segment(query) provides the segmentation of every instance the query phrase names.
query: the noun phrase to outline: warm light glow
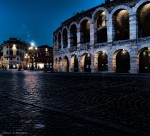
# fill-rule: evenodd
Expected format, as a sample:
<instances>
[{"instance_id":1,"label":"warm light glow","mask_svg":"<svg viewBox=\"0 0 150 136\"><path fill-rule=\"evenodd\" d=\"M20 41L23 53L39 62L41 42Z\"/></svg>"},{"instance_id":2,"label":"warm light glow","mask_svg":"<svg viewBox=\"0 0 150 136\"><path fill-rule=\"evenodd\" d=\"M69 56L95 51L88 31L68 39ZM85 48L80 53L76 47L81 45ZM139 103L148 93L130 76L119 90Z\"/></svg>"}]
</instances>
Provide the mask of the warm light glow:
<instances>
[{"instance_id":1,"label":"warm light glow","mask_svg":"<svg viewBox=\"0 0 150 136\"><path fill-rule=\"evenodd\" d=\"M14 43L12 49L15 50L16 50L16 45Z\"/></svg>"},{"instance_id":2,"label":"warm light glow","mask_svg":"<svg viewBox=\"0 0 150 136\"><path fill-rule=\"evenodd\" d=\"M102 12L101 15L106 15L106 13L104 12Z\"/></svg>"},{"instance_id":3,"label":"warm light glow","mask_svg":"<svg viewBox=\"0 0 150 136\"><path fill-rule=\"evenodd\" d=\"M44 68L44 64L42 63L40 64L38 64L39 69L40 68Z\"/></svg>"},{"instance_id":4,"label":"warm light glow","mask_svg":"<svg viewBox=\"0 0 150 136\"><path fill-rule=\"evenodd\" d=\"M24 56L25 59L29 57L28 54L25 54L25 58Z\"/></svg>"},{"instance_id":5,"label":"warm light glow","mask_svg":"<svg viewBox=\"0 0 150 136\"><path fill-rule=\"evenodd\" d=\"M126 50L124 48L122 51L122 54L126 54Z\"/></svg>"},{"instance_id":6,"label":"warm light glow","mask_svg":"<svg viewBox=\"0 0 150 136\"><path fill-rule=\"evenodd\" d=\"M32 50L33 49L32 45L30 48L29 46L29 50Z\"/></svg>"},{"instance_id":7,"label":"warm light glow","mask_svg":"<svg viewBox=\"0 0 150 136\"><path fill-rule=\"evenodd\" d=\"M46 51L48 51L47 47L45 50Z\"/></svg>"}]
</instances>

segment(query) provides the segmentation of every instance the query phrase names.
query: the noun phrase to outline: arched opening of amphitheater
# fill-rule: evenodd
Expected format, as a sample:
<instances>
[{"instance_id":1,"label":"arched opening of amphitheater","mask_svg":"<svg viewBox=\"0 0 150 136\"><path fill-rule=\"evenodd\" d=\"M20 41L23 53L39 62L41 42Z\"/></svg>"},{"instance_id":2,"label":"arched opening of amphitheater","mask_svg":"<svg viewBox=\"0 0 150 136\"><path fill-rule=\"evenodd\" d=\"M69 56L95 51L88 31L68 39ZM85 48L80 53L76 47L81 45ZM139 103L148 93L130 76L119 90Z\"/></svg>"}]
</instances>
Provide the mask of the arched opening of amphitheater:
<instances>
[{"instance_id":1,"label":"arched opening of amphitheater","mask_svg":"<svg viewBox=\"0 0 150 136\"><path fill-rule=\"evenodd\" d=\"M108 57L106 53L107 52L101 51L96 54L96 57L97 61L96 59L97 65L97 71L108 71Z\"/></svg>"},{"instance_id":2,"label":"arched opening of amphitheater","mask_svg":"<svg viewBox=\"0 0 150 136\"><path fill-rule=\"evenodd\" d=\"M144 37L150 36L150 3L149 2L145 2L147 3L142 4L137 11L138 21L138 34L139 38Z\"/></svg>"},{"instance_id":3,"label":"arched opening of amphitheater","mask_svg":"<svg viewBox=\"0 0 150 136\"><path fill-rule=\"evenodd\" d=\"M70 33L70 46L73 47L75 46L76 48L77 44L77 28L75 24L71 26Z\"/></svg>"},{"instance_id":4,"label":"arched opening of amphitheater","mask_svg":"<svg viewBox=\"0 0 150 136\"><path fill-rule=\"evenodd\" d=\"M84 63L83 68L83 72L91 72L91 55L87 53L82 56L82 57L84 61L84 62L83 65Z\"/></svg>"},{"instance_id":5,"label":"arched opening of amphitheater","mask_svg":"<svg viewBox=\"0 0 150 136\"><path fill-rule=\"evenodd\" d=\"M145 48L140 51L139 58L139 72L142 73L150 73L150 47L147 47Z\"/></svg>"},{"instance_id":6,"label":"arched opening of amphitheater","mask_svg":"<svg viewBox=\"0 0 150 136\"><path fill-rule=\"evenodd\" d=\"M58 38L58 48L61 49L61 33L59 31Z\"/></svg>"},{"instance_id":7,"label":"arched opening of amphitheater","mask_svg":"<svg viewBox=\"0 0 150 136\"><path fill-rule=\"evenodd\" d=\"M67 57L65 55L64 60L64 72L69 72L69 61Z\"/></svg>"},{"instance_id":8,"label":"arched opening of amphitheater","mask_svg":"<svg viewBox=\"0 0 150 136\"><path fill-rule=\"evenodd\" d=\"M66 27L63 31L63 48L67 48L68 44L68 37L67 30Z\"/></svg>"},{"instance_id":9,"label":"arched opening of amphitheater","mask_svg":"<svg viewBox=\"0 0 150 136\"><path fill-rule=\"evenodd\" d=\"M95 39L96 43L100 43L107 42L107 28L106 23L107 25L106 20L106 13L103 11L99 11L95 16L94 18L95 22L95 27L96 37L96 41Z\"/></svg>"},{"instance_id":10,"label":"arched opening of amphitheater","mask_svg":"<svg viewBox=\"0 0 150 136\"><path fill-rule=\"evenodd\" d=\"M113 20L114 31L115 33L114 37L114 40L125 40L129 39L129 15L128 11L124 9L119 9L121 10L118 10L114 13L113 18L114 22Z\"/></svg>"},{"instance_id":11,"label":"arched opening of amphitheater","mask_svg":"<svg viewBox=\"0 0 150 136\"><path fill-rule=\"evenodd\" d=\"M86 43L90 42L90 21L86 20L85 20L81 22L80 33L80 42L82 43Z\"/></svg>"},{"instance_id":12,"label":"arched opening of amphitheater","mask_svg":"<svg viewBox=\"0 0 150 136\"><path fill-rule=\"evenodd\" d=\"M76 55L73 55L71 58L71 63L70 61L71 65L70 63L71 67L71 71L74 72L78 72L78 59Z\"/></svg>"},{"instance_id":13,"label":"arched opening of amphitheater","mask_svg":"<svg viewBox=\"0 0 150 136\"><path fill-rule=\"evenodd\" d=\"M124 73L128 73L130 69L130 57L129 53L125 50L121 49L123 50L119 50L117 53L116 58L116 72Z\"/></svg>"}]
</instances>

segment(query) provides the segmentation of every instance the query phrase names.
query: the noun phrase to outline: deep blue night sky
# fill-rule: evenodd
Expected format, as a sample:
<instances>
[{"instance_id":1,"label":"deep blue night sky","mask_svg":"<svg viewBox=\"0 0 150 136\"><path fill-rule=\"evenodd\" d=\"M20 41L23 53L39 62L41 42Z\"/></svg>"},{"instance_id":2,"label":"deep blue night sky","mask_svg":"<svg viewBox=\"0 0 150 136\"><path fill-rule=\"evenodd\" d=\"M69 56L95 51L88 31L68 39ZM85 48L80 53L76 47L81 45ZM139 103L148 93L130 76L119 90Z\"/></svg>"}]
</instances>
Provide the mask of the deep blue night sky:
<instances>
[{"instance_id":1,"label":"deep blue night sky","mask_svg":"<svg viewBox=\"0 0 150 136\"><path fill-rule=\"evenodd\" d=\"M61 22L62 22L71 17L75 12L79 12L83 10L86 10L95 6L97 6L103 2L105 1L103 0L0 0L0 44L5 40L6 40L11 37L15 37L28 42L34 42L37 46L45 44L53 45L53 32L56 28L60 26Z\"/></svg>"}]
</instances>

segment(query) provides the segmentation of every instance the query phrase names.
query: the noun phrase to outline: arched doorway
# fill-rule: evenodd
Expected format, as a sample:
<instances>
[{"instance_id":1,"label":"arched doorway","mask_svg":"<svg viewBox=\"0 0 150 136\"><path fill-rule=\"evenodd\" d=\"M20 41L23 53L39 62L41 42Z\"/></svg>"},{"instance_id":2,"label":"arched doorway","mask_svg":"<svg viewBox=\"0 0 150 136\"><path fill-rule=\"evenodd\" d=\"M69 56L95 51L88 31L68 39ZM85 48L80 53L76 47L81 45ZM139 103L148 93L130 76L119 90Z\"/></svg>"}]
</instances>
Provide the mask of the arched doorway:
<instances>
[{"instance_id":1,"label":"arched doorway","mask_svg":"<svg viewBox=\"0 0 150 136\"><path fill-rule=\"evenodd\" d=\"M80 26L80 42L82 43L86 43L90 42L90 21L86 20L82 21L82 22Z\"/></svg>"},{"instance_id":2,"label":"arched doorway","mask_svg":"<svg viewBox=\"0 0 150 136\"><path fill-rule=\"evenodd\" d=\"M141 53L140 51L139 60L139 72L142 73L150 73L150 47L148 48L149 47L142 49Z\"/></svg>"},{"instance_id":3,"label":"arched doorway","mask_svg":"<svg viewBox=\"0 0 150 136\"><path fill-rule=\"evenodd\" d=\"M113 24L115 33L114 40L125 40L129 39L129 15L128 11L124 9L119 9L121 10L117 10L114 14L112 20L113 18Z\"/></svg>"},{"instance_id":4,"label":"arched doorway","mask_svg":"<svg viewBox=\"0 0 150 136\"><path fill-rule=\"evenodd\" d=\"M76 72L78 72L78 59L76 55L73 55L71 58L71 71Z\"/></svg>"},{"instance_id":5,"label":"arched doorway","mask_svg":"<svg viewBox=\"0 0 150 136\"><path fill-rule=\"evenodd\" d=\"M69 72L69 61L66 55L64 58L64 72Z\"/></svg>"},{"instance_id":6,"label":"arched doorway","mask_svg":"<svg viewBox=\"0 0 150 136\"><path fill-rule=\"evenodd\" d=\"M130 69L130 57L129 53L125 50L121 50L117 53L116 58L116 72L124 73L128 73Z\"/></svg>"},{"instance_id":7,"label":"arched doorway","mask_svg":"<svg viewBox=\"0 0 150 136\"><path fill-rule=\"evenodd\" d=\"M108 57L106 53L107 52L102 51L98 53L98 71L108 71Z\"/></svg>"},{"instance_id":8,"label":"arched doorway","mask_svg":"<svg viewBox=\"0 0 150 136\"><path fill-rule=\"evenodd\" d=\"M97 13L96 14L94 18L95 22L95 26L96 38L97 39L96 42L97 43L107 42L107 28L106 23L107 25L106 20L106 13L102 11L100 11Z\"/></svg>"},{"instance_id":9,"label":"arched doorway","mask_svg":"<svg viewBox=\"0 0 150 136\"><path fill-rule=\"evenodd\" d=\"M91 55L89 54L85 54L84 63L84 72L91 72Z\"/></svg>"},{"instance_id":10,"label":"arched doorway","mask_svg":"<svg viewBox=\"0 0 150 136\"><path fill-rule=\"evenodd\" d=\"M147 2L147 3L142 4L139 8L137 12L138 24L138 31L139 29L138 34L139 38L144 37L150 36L150 18L149 20L150 16L150 3Z\"/></svg>"}]
</instances>

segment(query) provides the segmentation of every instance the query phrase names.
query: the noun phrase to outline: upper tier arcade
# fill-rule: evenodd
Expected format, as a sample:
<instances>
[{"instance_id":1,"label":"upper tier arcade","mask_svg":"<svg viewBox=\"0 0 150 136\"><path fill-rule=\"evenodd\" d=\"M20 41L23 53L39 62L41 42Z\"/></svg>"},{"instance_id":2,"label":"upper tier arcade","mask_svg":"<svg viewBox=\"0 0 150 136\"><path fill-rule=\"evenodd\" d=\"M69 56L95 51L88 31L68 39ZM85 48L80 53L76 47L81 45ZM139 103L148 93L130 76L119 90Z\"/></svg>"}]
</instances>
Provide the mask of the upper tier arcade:
<instances>
[{"instance_id":1,"label":"upper tier arcade","mask_svg":"<svg viewBox=\"0 0 150 136\"><path fill-rule=\"evenodd\" d=\"M68 19L61 24L53 34L54 36L54 60L56 65L56 58L59 64L58 67L62 67L61 72L65 70L63 60L67 63L68 71L74 71L72 67L74 67L71 61L72 56L76 56L78 63L78 71L83 72L89 72L87 71L96 72L100 70L100 68L103 72L103 69L110 71L108 72L120 71L124 71L117 67L117 63L123 65L122 60L117 60L117 56L121 55L121 51L126 52L127 61L127 65L122 67L127 67L125 71L128 72L132 72L136 73L140 71L149 71L149 58L148 56L148 61L140 66L140 54L143 50L150 51L150 19L149 21L150 15L150 0L116 0L112 1L106 0L105 3L93 8L86 11L83 11ZM105 58L107 55L107 61L101 65L98 64L101 59L97 60L99 56L102 56L101 52L105 52ZM91 61L86 63L86 56L90 56L89 60ZM85 70L88 66L90 70ZM140 67L143 67L143 70L140 70ZM102 67L106 64L105 68ZM67 56L67 62L65 60ZM61 59L63 61L60 63ZM147 55L149 56L148 52ZM59 65L62 64L62 66Z\"/></svg>"}]
</instances>

